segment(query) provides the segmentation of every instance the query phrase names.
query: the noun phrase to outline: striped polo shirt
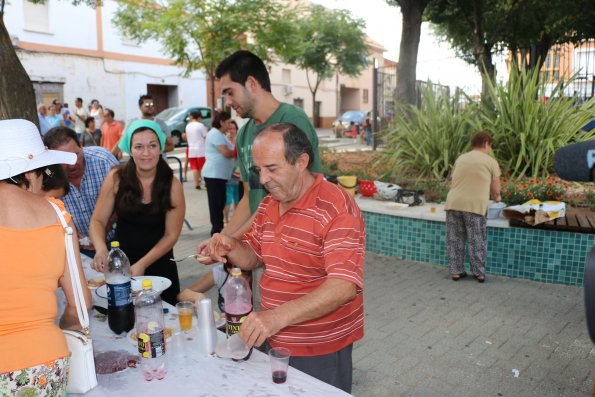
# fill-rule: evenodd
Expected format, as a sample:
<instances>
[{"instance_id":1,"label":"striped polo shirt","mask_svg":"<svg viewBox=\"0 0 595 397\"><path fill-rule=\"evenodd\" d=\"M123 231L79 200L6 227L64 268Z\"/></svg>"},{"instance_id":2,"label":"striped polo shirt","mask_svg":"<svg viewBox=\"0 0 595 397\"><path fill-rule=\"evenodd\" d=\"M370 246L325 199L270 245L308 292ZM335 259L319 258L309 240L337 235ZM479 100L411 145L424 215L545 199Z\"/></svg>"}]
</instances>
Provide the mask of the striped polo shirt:
<instances>
[{"instance_id":1,"label":"striped polo shirt","mask_svg":"<svg viewBox=\"0 0 595 397\"><path fill-rule=\"evenodd\" d=\"M252 247L261 262L265 264L265 270L260 281L261 305L264 310L274 309L286 302L297 299L315 290L328 278L342 279L357 285L356 297L323 317L287 327L269 339L270 346L290 348L293 356L317 356L336 352L362 338L364 330L363 313L363 278L365 243L365 228L362 215L353 198L341 188L324 180L322 175L317 173L315 181L302 198L280 217L279 212L279 203L269 195L264 198L258 209L251 229L244 237L244 241Z\"/></svg>"}]
</instances>

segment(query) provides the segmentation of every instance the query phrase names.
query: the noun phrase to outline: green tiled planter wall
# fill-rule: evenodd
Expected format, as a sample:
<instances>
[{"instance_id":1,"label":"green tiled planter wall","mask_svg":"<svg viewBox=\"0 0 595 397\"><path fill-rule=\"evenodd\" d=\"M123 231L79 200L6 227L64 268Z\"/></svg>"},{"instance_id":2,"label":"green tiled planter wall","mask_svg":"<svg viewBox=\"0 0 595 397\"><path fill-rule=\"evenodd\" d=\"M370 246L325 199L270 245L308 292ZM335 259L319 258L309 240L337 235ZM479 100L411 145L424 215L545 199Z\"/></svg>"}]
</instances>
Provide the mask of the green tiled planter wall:
<instances>
[{"instance_id":1,"label":"green tiled planter wall","mask_svg":"<svg viewBox=\"0 0 595 397\"><path fill-rule=\"evenodd\" d=\"M488 227L488 244L487 273L492 274L551 283L582 286L585 257L595 243L595 235L589 234L549 231L537 229ZM388 256L397 256L407 260L426 262L446 266L447 260L445 237L445 222L440 222L394 216L363 211L367 232L366 250Z\"/></svg>"}]
</instances>

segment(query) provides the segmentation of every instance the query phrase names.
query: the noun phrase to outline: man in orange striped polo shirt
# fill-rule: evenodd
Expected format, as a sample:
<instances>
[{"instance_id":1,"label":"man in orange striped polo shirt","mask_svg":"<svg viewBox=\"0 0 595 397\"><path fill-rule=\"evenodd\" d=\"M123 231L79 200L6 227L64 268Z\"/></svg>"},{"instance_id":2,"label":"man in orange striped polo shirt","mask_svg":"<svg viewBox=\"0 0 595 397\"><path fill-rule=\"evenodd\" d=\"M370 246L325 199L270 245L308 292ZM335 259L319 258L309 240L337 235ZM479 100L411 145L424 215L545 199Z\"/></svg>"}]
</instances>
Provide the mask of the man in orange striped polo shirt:
<instances>
[{"instance_id":1,"label":"man in orange striped polo shirt","mask_svg":"<svg viewBox=\"0 0 595 397\"><path fill-rule=\"evenodd\" d=\"M215 234L209 244L212 260L231 263L247 271L264 265L265 269L259 285L262 311L250 313L240 328L240 336L249 347L262 345L266 340L273 347L288 347L292 352L290 365L350 393L351 388L352 368L351 352L353 343L363 337L363 280L365 229L363 218L353 198L341 188L324 180L322 174L313 174L309 169L313 159L312 146L304 132L292 124L278 123L267 127L258 133L253 145L254 170L269 193L262 201L257 211L251 228L242 241L223 234Z\"/></svg>"}]
</instances>

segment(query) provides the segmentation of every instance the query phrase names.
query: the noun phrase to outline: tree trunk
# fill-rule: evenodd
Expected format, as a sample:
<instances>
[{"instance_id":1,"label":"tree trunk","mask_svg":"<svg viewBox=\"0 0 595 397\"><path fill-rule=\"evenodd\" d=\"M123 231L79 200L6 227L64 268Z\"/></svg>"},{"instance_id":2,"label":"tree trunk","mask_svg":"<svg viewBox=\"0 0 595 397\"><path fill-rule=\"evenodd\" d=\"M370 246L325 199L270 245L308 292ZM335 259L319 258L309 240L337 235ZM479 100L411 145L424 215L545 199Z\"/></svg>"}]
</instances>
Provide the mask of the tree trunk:
<instances>
[{"instance_id":1,"label":"tree trunk","mask_svg":"<svg viewBox=\"0 0 595 397\"><path fill-rule=\"evenodd\" d=\"M486 42L484 35L482 1L480 0L475 0L473 3L473 17L475 29L474 30L474 54L482 79L482 100L489 98L489 82L494 83L495 81L495 70L492 59L492 50L493 44Z\"/></svg>"},{"instance_id":2,"label":"tree trunk","mask_svg":"<svg viewBox=\"0 0 595 397\"><path fill-rule=\"evenodd\" d=\"M430 0L396 0L400 7L403 21L397 75L397 88L396 99L399 104L416 104L416 66L421 32L422 14L427 5Z\"/></svg>"},{"instance_id":3,"label":"tree trunk","mask_svg":"<svg viewBox=\"0 0 595 397\"><path fill-rule=\"evenodd\" d=\"M216 97L215 92L215 76L213 73L209 78L210 84L211 107L211 111L212 119L215 115L216 104L215 101ZM225 108L225 103L223 103L222 110Z\"/></svg>"},{"instance_id":4,"label":"tree trunk","mask_svg":"<svg viewBox=\"0 0 595 397\"><path fill-rule=\"evenodd\" d=\"M39 128L39 122L37 114L34 89L30 79L20 61L12 44L10 36L0 15L0 120L5 119L24 119L34 122Z\"/></svg>"}]
</instances>

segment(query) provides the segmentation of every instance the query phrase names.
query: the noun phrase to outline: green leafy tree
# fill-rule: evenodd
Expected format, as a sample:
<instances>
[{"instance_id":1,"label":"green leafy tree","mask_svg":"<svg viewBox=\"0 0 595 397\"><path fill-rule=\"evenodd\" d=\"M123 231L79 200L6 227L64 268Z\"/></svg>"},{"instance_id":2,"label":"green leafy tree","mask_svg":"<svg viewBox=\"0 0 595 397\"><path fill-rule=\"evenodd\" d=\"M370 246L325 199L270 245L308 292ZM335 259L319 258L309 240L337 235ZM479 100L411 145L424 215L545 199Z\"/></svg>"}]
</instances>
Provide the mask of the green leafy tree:
<instances>
[{"instance_id":1,"label":"green leafy tree","mask_svg":"<svg viewBox=\"0 0 595 397\"><path fill-rule=\"evenodd\" d=\"M271 0L176 0L165 2L154 0L119 0L120 5L115 15L114 22L119 29L131 38L140 42L150 39L155 39L162 45L164 52L188 73L197 70L202 70L210 80L210 94L213 107L215 102L215 90L214 85L216 68L220 61L233 52L239 49L248 49L260 56L265 62L271 60L271 50L277 53L283 54L294 46L286 40L292 34L284 35L284 32L291 32L296 28L292 24L293 10Z\"/></svg>"},{"instance_id":2,"label":"green leafy tree","mask_svg":"<svg viewBox=\"0 0 595 397\"><path fill-rule=\"evenodd\" d=\"M30 120L39 126L39 121L37 115L34 89L30 79L27 73L19 59L11 40L10 35L4 23L4 17L6 1L0 0L0 119L11 119L20 118ZM76 5L83 3L92 6L99 5L99 1L93 0L74 0L71 4ZM34 3L44 3L44 1L37 0L33 0Z\"/></svg>"},{"instance_id":3,"label":"green leafy tree","mask_svg":"<svg viewBox=\"0 0 595 397\"><path fill-rule=\"evenodd\" d=\"M369 49L365 42L364 28L365 24L363 20L355 18L346 10L331 10L318 5L313 5L302 9L296 22L295 40L299 45L287 52L282 58L288 62L297 65L300 69L305 70L309 88L312 95L313 115L315 120L317 119L316 94L321 82L326 79L331 78L336 72L349 76L358 76L367 65L367 56Z\"/></svg>"},{"instance_id":4,"label":"green leafy tree","mask_svg":"<svg viewBox=\"0 0 595 397\"><path fill-rule=\"evenodd\" d=\"M416 103L416 73L417 59L421 32L422 16L430 0L386 0L389 5L399 5L402 15L402 32L400 46L397 74L397 89L396 98L398 103L404 105Z\"/></svg>"},{"instance_id":5,"label":"green leafy tree","mask_svg":"<svg viewBox=\"0 0 595 397\"><path fill-rule=\"evenodd\" d=\"M492 57L493 53L509 49L513 60L517 61L517 55L524 60L516 66L540 69L550 48L557 43L577 43L589 37L595 37L595 25L592 20L595 13L595 3L591 0L579 0L573 1L555 0L432 0L426 10L425 18L436 25L438 34L451 44L461 58L476 66L482 74L482 97L487 98L490 84L494 84L495 72Z\"/></svg>"}]
</instances>

